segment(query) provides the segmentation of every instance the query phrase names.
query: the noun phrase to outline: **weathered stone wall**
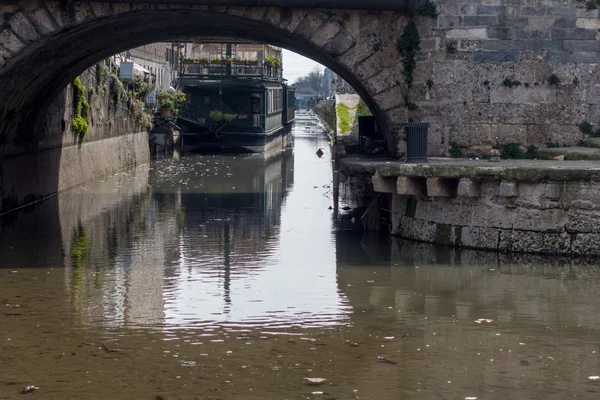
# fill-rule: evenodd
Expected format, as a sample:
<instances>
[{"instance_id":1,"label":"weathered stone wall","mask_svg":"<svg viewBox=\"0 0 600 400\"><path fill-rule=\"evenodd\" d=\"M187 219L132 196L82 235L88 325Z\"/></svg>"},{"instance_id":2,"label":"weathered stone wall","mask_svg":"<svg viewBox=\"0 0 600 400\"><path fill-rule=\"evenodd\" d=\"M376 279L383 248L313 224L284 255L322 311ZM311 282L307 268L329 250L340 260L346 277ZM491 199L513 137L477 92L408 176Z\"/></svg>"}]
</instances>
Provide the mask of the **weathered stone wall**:
<instances>
[{"instance_id":1,"label":"weathered stone wall","mask_svg":"<svg viewBox=\"0 0 600 400\"><path fill-rule=\"evenodd\" d=\"M392 233L403 238L462 247L493 250L504 252L561 254L570 255L600 255L600 226L597 222L600 218L600 182L581 181L565 182L525 182L486 180L475 181L467 180L455 181L456 186L452 189L453 181L427 179L426 192L416 196L392 193Z\"/></svg>"},{"instance_id":2,"label":"weathered stone wall","mask_svg":"<svg viewBox=\"0 0 600 400\"><path fill-rule=\"evenodd\" d=\"M89 119L89 129L85 137L84 142L100 140L121 135L125 133L146 131L147 127L144 123L139 107L132 105L125 99L115 100L116 94L119 86L125 90L115 74L111 72L105 61L101 63L87 70L79 77L85 89L85 99L90 104ZM81 142L77 134L73 131L72 120L74 116L74 98L73 85L69 84L51 105L43 120L42 131L39 136L38 149L77 145ZM9 145L4 155L9 155ZM14 148L18 152L18 147Z\"/></svg>"},{"instance_id":3,"label":"weathered stone wall","mask_svg":"<svg viewBox=\"0 0 600 400\"><path fill-rule=\"evenodd\" d=\"M149 157L149 153L146 128L143 124L139 113L134 113L127 103L114 101L114 91L111 87L113 78L107 69L104 74L97 74L95 66L82 74L80 78L86 89L86 100L90 103L89 120L89 129L83 141L73 132L72 121L74 114L73 92L72 85L68 85L50 107L44 118L43 131L38 135L39 141L36 150L29 150L13 143L5 145L0 156L0 215L4 212L40 199L87 181L123 168L145 162Z\"/></svg>"},{"instance_id":4,"label":"weathered stone wall","mask_svg":"<svg viewBox=\"0 0 600 400\"><path fill-rule=\"evenodd\" d=\"M397 117L430 121L430 152L436 155L447 154L448 145L452 140L473 154L488 149L496 140L541 146L551 141L574 146L582 137L577 125L586 120L598 124L600 120L600 95L598 78L600 74L598 30L600 26L598 10L586 10L586 1L496 0L437 0L440 15L436 18L421 16L414 17L422 39L414 86L409 93L410 100L418 105L419 109ZM503 85L505 78L520 81L521 85L510 88ZM550 84L547 79L555 73L561 81L556 85Z\"/></svg>"}]
</instances>

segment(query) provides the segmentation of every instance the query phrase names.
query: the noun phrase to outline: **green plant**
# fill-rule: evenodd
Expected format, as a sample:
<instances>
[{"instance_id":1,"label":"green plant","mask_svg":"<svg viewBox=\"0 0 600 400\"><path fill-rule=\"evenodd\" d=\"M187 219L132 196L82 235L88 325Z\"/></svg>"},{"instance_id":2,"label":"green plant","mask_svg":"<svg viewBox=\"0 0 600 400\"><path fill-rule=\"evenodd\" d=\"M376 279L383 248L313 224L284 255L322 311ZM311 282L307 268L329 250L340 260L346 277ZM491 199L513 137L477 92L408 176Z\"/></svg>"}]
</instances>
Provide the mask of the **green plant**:
<instances>
[{"instance_id":1,"label":"green plant","mask_svg":"<svg viewBox=\"0 0 600 400\"><path fill-rule=\"evenodd\" d=\"M525 153L525 158L532 159L537 159L538 157L538 148L534 145L530 145L527 149Z\"/></svg>"},{"instance_id":2,"label":"green plant","mask_svg":"<svg viewBox=\"0 0 600 400\"><path fill-rule=\"evenodd\" d=\"M553 73L547 80L549 85L553 85L555 86L559 84L560 83L560 79L557 75Z\"/></svg>"},{"instance_id":3,"label":"green plant","mask_svg":"<svg viewBox=\"0 0 600 400\"><path fill-rule=\"evenodd\" d=\"M213 121L218 122L222 121L223 119L223 112L219 110L212 110L214 111L210 111L209 116Z\"/></svg>"},{"instance_id":4,"label":"green plant","mask_svg":"<svg viewBox=\"0 0 600 400\"><path fill-rule=\"evenodd\" d=\"M278 67L278 68L282 66L282 64L280 60L272 56L268 56L270 57L265 58L265 64L269 66Z\"/></svg>"},{"instance_id":5,"label":"green plant","mask_svg":"<svg viewBox=\"0 0 600 400\"><path fill-rule=\"evenodd\" d=\"M352 115L351 110L346 104L340 103L336 106L337 117L339 121L339 132L342 134L350 133L352 129Z\"/></svg>"},{"instance_id":6,"label":"green plant","mask_svg":"<svg viewBox=\"0 0 600 400\"><path fill-rule=\"evenodd\" d=\"M420 49L420 36L416 24L411 20L404 28L400 39L397 44L397 49L399 53L403 58L402 62L403 66L402 73L404 75L408 88L412 87L414 71L416 67L416 56Z\"/></svg>"},{"instance_id":7,"label":"green plant","mask_svg":"<svg viewBox=\"0 0 600 400\"><path fill-rule=\"evenodd\" d=\"M371 116L373 115L369 108L366 105L362 100L358 103L356 114L360 116Z\"/></svg>"},{"instance_id":8,"label":"green plant","mask_svg":"<svg viewBox=\"0 0 600 400\"><path fill-rule=\"evenodd\" d=\"M76 117L72 119L72 124L74 132L78 135L80 140L83 141L87 133L89 128L89 124L88 123L84 118L80 117Z\"/></svg>"},{"instance_id":9,"label":"green plant","mask_svg":"<svg viewBox=\"0 0 600 400\"><path fill-rule=\"evenodd\" d=\"M85 98L85 88L80 78L78 76L73 82L73 101L74 117L72 121L73 130L78 136L81 142L85 137L89 128L88 120L90 107Z\"/></svg>"},{"instance_id":10,"label":"green plant","mask_svg":"<svg viewBox=\"0 0 600 400\"><path fill-rule=\"evenodd\" d=\"M488 86L490 82L488 81L490 80L485 80L483 83L484 86Z\"/></svg>"},{"instance_id":11,"label":"green plant","mask_svg":"<svg viewBox=\"0 0 600 400\"><path fill-rule=\"evenodd\" d=\"M596 137L600 137L600 128L596 130L589 136L593 137L598 138Z\"/></svg>"},{"instance_id":12,"label":"green plant","mask_svg":"<svg viewBox=\"0 0 600 400\"><path fill-rule=\"evenodd\" d=\"M597 9L597 5L595 0L588 0L586 3L586 8L588 11Z\"/></svg>"},{"instance_id":13,"label":"green plant","mask_svg":"<svg viewBox=\"0 0 600 400\"><path fill-rule=\"evenodd\" d=\"M149 94L154 91L154 87L145 81L145 80L138 76L134 77L134 96L138 99L144 102Z\"/></svg>"},{"instance_id":14,"label":"green plant","mask_svg":"<svg viewBox=\"0 0 600 400\"><path fill-rule=\"evenodd\" d=\"M586 144L584 140L582 139L581 139L577 142L577 146L582 147L586 147Z\"/></svg>"},{"instance_id":15,"label":"green plant","mask_svg":"<svg viewBox=\"0 0 600 400\"><path fill-rule=\"evenodd\" d=\"M456 41L451 41L447 43L446 43L445 47L446 51L446 53L451 54L453 54L457 52L457 45Z\"/></svg>"},{"instance_id":16,"label":"green plant","mask_svg":"<svg viewBox=\"0 0 600 400\"><path fill-rule=\"evenodd\" d=\"M510 78L505 78L502 84L503 84L504 87L513 88L511 87L516 87L521 85L521 82L517 80L514 80Z\"/></svg>"},{"instance_id":17,"label":"green plant","mask_svg":"<svg viewBox=\"0 0 600 400\"><path fill-rule=\"evenodd\" d=\"M173 110L175 107L173 100L169 98L167 98L162 100L161 101L159 105L161 109L169 109Z\"/></svg>"},{"instance_id":18,"label":"green plant","mask_svg":"<svg viewBox=\"0 0 600 400\"><path fill-rule=\"evenodd\" d=\"M525 88L529 88L530 86L531 85L527 82L525 83L524 84Z\"/></svg>"},{"instance_id":19,"label":"green plant","mask_svg":"<svg viewBox=\"0 0 600 400\"><path fill-rule=\"evenodd\" d=\"M579 124L579 129L582 134L590 136L593 132L593 125L586 120L585 120Z\"/></svg>"},{"instance_id":20,"label":"green plant","mask_svg":"<svg viewBox=\"0 0 600 400\"><path fill-rule=\"evenodd\" d=\"M464 157L464 153L463 151L457 143L453 141L450 142L450 146L449 153L451 158L462 158Z\"/></svg>"},{"instance_id":21,"label":"green plant","mask_svg":"<svg viewBox=\"0 0 600 400\"><path fill-rule=\"evenodd\" d=\"M559 148L560 146L561 145L557 142L550 141L546 143L546 147L549 148Z\"/></svg>"},{"instance_id":22,"label":"green plant","mask_svg":"<svg viewBox=\"0 0 600 400\"><path fill-rule=\"evenodd\" d=\"M107 66L106 65L106 61L102 61L96 65L96 84L97 86L103 83L103 82L108 75L109 74L109 70Z\"/></svg>"},{"instance_id":23,"label":"green plant","mask_svg":"<svg viewBox=\"0 0 600 400\"><path fill-rule=\"evenodd\" d=\"M520 143L512 142L502 144L500 150L501 154L501 158L506 159L521 159L525 158L525 152L521 148Z\"/></svg>"},{"instance_id":24,"label":"green plant","mask_svg":"<svg viewBox=\"0 0 600 400\"><path fill-rule=\"evenodd\" d=\"M406 103L408 110L413 111L418 110L419 108L417 104L409 101L409 102Z\"/></svg>"},{"instance_id":25,"label":"green plant","mask_svg":"<svg viewBox=\"0 0 600 400\"><path fill-rule=\"evenodd\" d=\"M435 3L428 0L427 2L423 4L420 8L417 9L416 14L422 16L428 16L433 18L437 18L439 14L438 9L437 11L437 6Z\"/></svg>"},{"instance_id":26,"label":"green plant","mask_svg":"<svg viewBox=\"0 0 600 400\"><path fill-rule=\"evenodd\" d=\"M579 80L577 76L576 75L573 79L573 84L574 86L578 86L579 84Z\"/></svg>"},{"instance_id":27,"label":"green plant","mask_svg":"<svg viewBox=\"0 0 600 400\"><path fill-rule=\"evenodd\" d=\"M428 89L431 89L432 88L434 83L432 79L428 79L426 82L426 87L427 85Z\"/></svg>"},{"instance_id":28,"label":"green plant","mask_svg":"<svg viewBox=\"0 0 600 400\"><path fill-rule=\"evenodd\" d=\"M233 114L225 113L223 115L223 120L226 122L230 122L236 118L237 118L237 114Z\"/></svg>"},{"instance_id":29,"label":"green plant","mask_svg":"<svg viewBox=\"0 0 600 400\"><path fill-rule=\"evenodd\" d=\"M111 74L110 76L111 80L110 85L110 90L113 106L119 106L125 101L127 97L127 93L122 83L116 74Z\"/></svg>"},{"instance_id":30,"label":"green plant","mask_svg":"<svg viewBox=\"0 0 600 400\"><path fill-rule=\"evenodd\" d=\"M382 44L379 42L375 42L377 43L374 43L373 47L373 51L376 52L380 51L382 48Z\"/></svg>"}]
</instances>

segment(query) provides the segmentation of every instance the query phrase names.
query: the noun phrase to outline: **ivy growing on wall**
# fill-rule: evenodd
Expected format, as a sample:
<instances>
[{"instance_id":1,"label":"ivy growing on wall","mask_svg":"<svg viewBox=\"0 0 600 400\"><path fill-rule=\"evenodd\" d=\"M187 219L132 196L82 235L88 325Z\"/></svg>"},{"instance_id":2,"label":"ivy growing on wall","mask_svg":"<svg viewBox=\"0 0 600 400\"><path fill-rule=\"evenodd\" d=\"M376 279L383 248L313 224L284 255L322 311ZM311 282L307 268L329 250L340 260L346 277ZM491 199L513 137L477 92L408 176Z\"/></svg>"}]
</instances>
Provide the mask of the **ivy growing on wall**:
<instances>
[{"instance_id":1,"label":"ivy growing on wall","mask_svg":"<svg viewBox=\"0 0 600 400\"><path fill-rule=\"evenodd\" d=\"M416 67L416 56L420 49L420 36L416 24L411 20L405 27L396 47L399 53L403 58L403 67L402 74L404 75L408 88L412 87L414 71Z\"/></svg>"},{"instance_id":2,"label":"ivy growing on wall","mask_svg":"<svg viewBox=\"0 0 600 400\"><path fill-rule=\"evenodd\" d=\"M72 121L73 130L78 136L81 142L83 141L89 129L89 124L88 122L90 105L85 98L86 91L84 86L79 77L77 77L73 82L73 87L74 117Z\"/></svg>"},{"instance_id":3,"label":"ivy growing on wall","mask_svg":"<svg viewBox=\"0 0 600 400\"><path fill-rule=\"evenodd\" d=\"M439 14L438 9L437 11L437 6L434 2L430 1L425 2L420 8L417 9L416 14L422 16L428 16L433 18L437 18Z\"/></svg>"}]
</instances>

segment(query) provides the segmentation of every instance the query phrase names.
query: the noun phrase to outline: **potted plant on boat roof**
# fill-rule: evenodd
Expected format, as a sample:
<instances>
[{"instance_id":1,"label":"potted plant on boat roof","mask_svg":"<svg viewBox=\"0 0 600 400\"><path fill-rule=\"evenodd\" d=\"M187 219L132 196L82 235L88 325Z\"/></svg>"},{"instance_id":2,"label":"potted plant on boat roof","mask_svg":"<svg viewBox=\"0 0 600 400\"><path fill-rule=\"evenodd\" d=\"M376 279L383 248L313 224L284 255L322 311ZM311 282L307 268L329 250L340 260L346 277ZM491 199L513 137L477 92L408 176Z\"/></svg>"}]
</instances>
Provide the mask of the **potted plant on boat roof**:
<instances>
[{"instance_id":1,"label":"potted plant on boat roof","mask_svg":"<svg viewBox=\"0 0 600 400\"><path fill-rule=\"evenodd\" d=\"M260 62L256 59L252 59L248 60L244 60L245 65L246 64L252 65L256 65Z\"/></svg>"},{"instance_id":2,"label":"potted plant on boat roof","mask_svg":"<svg viewBox=\"0 0 600 400\"><path fill-rule=\"evenodd\" d=\"M183 64L191 64L195 63L195 62L194 58L186 58L183 60Z\"/></svg>"},{"instance_id":3,"label":"potted plant on boat roof","mask_svg":"<svg viewBox=\"0 0 600 400\"><path fill-rule=\"evenodd\" d=\"M202 58L198 58L197 61L200 64L204 64L208 63L208 59L205 57L200 57Z\"/></svg>"},{"instance_id":4,"label":"potted plant on boat roof","mask_svg":"<svg viewBox=\"0 0 600 400\"><path fill-rule=\"evenodd\" d=\"M160 115L163 117L170 118L168 117L173 117L174 102L171 98L167 97L160 102Z\"/></svg>"},{"instance_id":5,"label":"potted plant on boat roof","mask_svg":"<svg viewBox=\"0 0 600 400\"><path fill-rule=\"evenodd\" d=\"M265 65L278 68L282 66L281 61L274 57L270 56L265 59Z\"/></svg>"}]
</instances>

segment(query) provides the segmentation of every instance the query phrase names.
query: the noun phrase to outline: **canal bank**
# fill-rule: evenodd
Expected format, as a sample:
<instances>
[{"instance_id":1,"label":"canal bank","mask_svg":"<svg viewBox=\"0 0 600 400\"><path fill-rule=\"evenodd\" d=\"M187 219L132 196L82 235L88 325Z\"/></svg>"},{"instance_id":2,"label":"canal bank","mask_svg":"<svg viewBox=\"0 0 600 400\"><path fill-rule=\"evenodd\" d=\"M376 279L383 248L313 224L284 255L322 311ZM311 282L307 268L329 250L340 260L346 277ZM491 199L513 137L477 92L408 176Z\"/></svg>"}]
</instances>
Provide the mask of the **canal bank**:
<instances>
[{"instance_id":1,"label":"canal bank","mask_svg":"<svg viewBox=\"0 0 600 400\"><path fill-rule=\"evenodd\" d=\"M0 215L34 203L93 179L97 179L120 170L145 163L149 160L148 131L151 124L151 116L144 110L144 104L128 95L112 64L105 60L86 71L65 88L52 103L44 117L42 128L21 140L0 145Z\"/></svg>"},{"instance_id":2,"label":"canal bank","mask_svg":"<svg viewBox=\"0 0 600 400\"><path fill-rule=\"evenodd\" d=\"M369 159L356 156L342 158L340 170L346 181L343 185L351 186L356 193L360 187L365 195L359 201L366 210L363 219L370 214L372 223L362 225L369 229L382 229L401 238L460 247L510 252L525 252L570 255L600 255L600 226L597 221L600 216L600 164L595 162L506 160L496 163L484 161L445 159L432 158L428 164L409 164L386 159Z\"/></svg>"}]
</instances>

